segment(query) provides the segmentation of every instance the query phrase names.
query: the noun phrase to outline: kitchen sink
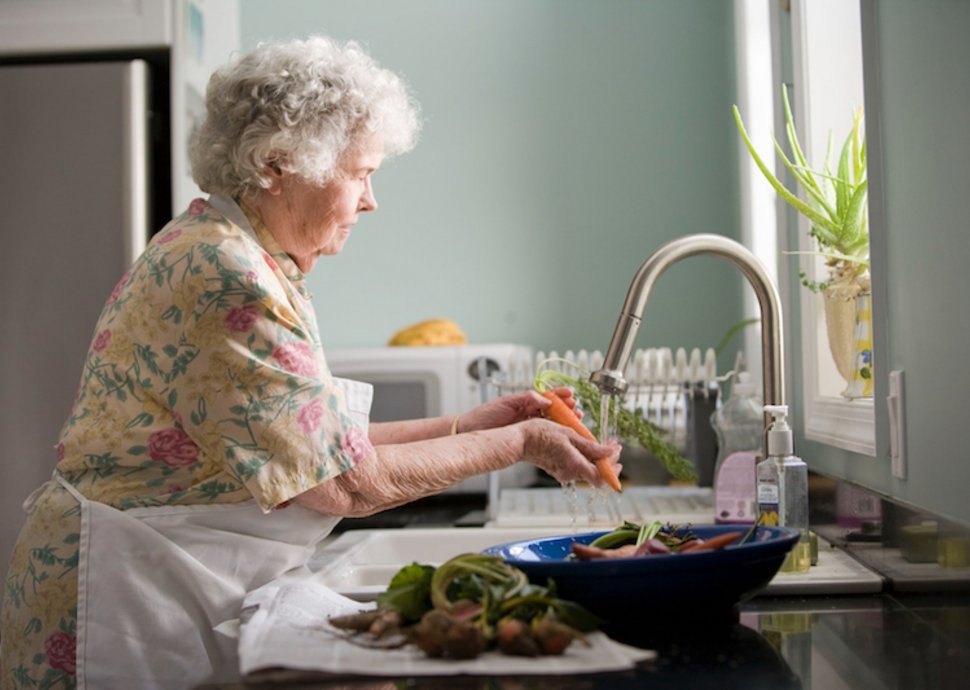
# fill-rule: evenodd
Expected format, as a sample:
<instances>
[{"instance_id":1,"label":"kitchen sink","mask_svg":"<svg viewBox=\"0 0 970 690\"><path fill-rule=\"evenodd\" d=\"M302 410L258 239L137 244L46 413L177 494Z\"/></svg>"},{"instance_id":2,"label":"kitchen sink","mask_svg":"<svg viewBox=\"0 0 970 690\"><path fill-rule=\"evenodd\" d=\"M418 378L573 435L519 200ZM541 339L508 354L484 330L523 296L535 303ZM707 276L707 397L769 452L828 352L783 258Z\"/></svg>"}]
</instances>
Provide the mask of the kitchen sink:
<instances>
[{"instance_id":1,"label":"kitchen sink","mask_svg":"<svg viewBox=\"0 0 970 690\"><path fill-rule=\"evenodd\" d=\"M430 565L438 565L461 553L478 552L490 546L521 540L589 531L589 526L572 530L558 526L524 528L481 527L354 530L344 533L321 544L309 564L323 583L343 595L359 601L371 601L384 590L395 573L401 568L414 562ZM761 594L766 595L856 594L881 592L884 584L883 578L858 562L845 552L820 538L818 564L805 574L779 573Z\"/></svg>"}]
</instances>

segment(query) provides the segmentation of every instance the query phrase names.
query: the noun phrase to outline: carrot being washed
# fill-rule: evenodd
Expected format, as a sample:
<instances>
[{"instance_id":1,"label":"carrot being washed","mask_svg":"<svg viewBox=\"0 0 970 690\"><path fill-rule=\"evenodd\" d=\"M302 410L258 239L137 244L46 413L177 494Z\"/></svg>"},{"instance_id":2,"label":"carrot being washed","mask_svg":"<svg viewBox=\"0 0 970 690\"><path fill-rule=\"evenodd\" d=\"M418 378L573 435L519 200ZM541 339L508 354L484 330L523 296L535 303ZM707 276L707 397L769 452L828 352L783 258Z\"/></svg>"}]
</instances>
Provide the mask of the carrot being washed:
<instances>
[{"instance_id":1,"label":"carrot being washed","mask_svg":"<svg viewBox=\"0 0 970 690\"><path fill-rule=\"evenodd\" d=\"M542 396L550 400L551 404L546 411L547 417L551 420L574 430L588 440L597 441L593 434L580 420L564 401L552 390L540 391ZM618 478L614 472L608 457L596 460L597 469L600 475L616 492L620 492L622 488Z\"/></svg>"}]
</instances>

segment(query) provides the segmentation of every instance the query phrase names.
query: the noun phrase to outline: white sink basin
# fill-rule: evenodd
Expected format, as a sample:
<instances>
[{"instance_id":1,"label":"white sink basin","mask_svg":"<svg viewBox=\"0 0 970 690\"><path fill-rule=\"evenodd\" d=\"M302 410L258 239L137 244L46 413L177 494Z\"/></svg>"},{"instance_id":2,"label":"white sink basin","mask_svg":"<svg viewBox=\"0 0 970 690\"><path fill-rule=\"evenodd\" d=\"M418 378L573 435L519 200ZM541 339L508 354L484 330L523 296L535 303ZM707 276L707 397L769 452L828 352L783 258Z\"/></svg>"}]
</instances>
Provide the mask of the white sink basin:
<instances>
[{"instance_id":1,"label":"white sink basin","mask_svg":"<svg viewBox=\"0 0 970 690\"><path fill-rule=\"evenodd\" d=\"M355 530L347 532L320 547L310 562L310 567L320 573L323 583L343 595L361 601L368 601L384 590L392 577L401 567L416 562L429 565L438 565L459 554L480 551L489 546L538 537L568 534L571 530L560 527L538 528L442 528L374 530Z\"/></svg>"}]
</instances>

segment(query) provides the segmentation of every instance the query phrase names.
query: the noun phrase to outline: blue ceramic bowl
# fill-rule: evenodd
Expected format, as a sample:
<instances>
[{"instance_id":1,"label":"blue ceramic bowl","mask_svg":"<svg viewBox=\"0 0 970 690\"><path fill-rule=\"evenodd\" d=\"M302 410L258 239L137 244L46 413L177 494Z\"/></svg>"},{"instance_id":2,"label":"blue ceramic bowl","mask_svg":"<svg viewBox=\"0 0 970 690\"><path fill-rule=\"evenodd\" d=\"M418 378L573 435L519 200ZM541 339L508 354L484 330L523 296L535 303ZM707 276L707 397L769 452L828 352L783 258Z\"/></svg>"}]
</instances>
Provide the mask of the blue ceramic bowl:
<instances>
[{"instance_id":1,"label":"blue ceramic bowl","mask_svg":"<svg viewBox=\"0 0 970 690\"><path fill-rule=\"evenodd\" d=\"M789 528L758 527L753 537L743 544L729 546L723 549L690 553L583 561L567 559L574 541L587 544L607 532L603 531L515 542L486 548L483 553L497 556L526 573L532 583L545 585L552 577L559 597L581 604L608 623L632 624L637 620L723 619L732 615L737 604L750 598L767 585L777 572L786 555L798 540L798 531ZM748 530L743 526L702 525L689 527L700 538L707 539L726 532Z\"/></svg>"}]
</instances>

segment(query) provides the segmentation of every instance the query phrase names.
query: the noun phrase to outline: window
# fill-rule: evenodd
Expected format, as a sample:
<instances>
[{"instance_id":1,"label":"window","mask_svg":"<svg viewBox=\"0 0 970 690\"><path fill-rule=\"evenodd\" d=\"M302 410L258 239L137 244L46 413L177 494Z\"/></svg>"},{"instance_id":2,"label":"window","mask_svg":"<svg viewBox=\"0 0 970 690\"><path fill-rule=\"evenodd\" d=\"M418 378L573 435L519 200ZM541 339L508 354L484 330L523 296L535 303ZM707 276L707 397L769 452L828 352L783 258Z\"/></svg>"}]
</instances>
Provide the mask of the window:
<instances>
[{"instance_id":1,"label":"window","mask_svg":"<svg viewBox=\"0 0 970 690\"><path fill-rule=\"evenodd\" d=\"M838 148L850 130L853 111L863 104L862 38L859 0L791 0L790 13L776 0L734 0L738 53L738 100L749 131L759 152L773 148L767 134L773 130L784 147L786 142L777 115L781 100L781 38L768 39L773 29L790 21L792 62L792 104L802 147L813 166L820 166L825 157L830 131ZM800 425L808 439L868 455L876 455L873 399L847 400L840 395L845 386L829 352L822 298L802 287L793 295L789 280L779 280L786 324L800 323L801 347L789 342L787 350L801 354L787 362L786 393L790 401L798 395L804 415ZM741 160L742 225L744 242L770 267L782 276L803 270L816 282L826 277L821 257L783 255L779 248L785 248L787 207L765 182L742 147ZM808 220L799 215L798 250L812 251ZM793 390L792 366L802 370L802 390ZM756 333L746 343L747 353L760 352ZM758 313L752 301L746 305L746 313ZM774 164L773 156L763 156L765 163Z\"/></svg>"},{"instance_id":2,"label":"window","mask_svg":"<svg viewBox=\"0 0 970 690\"><path fill-rule=\"evenodd\" d=\"M851 128L852 112L863 104L862 40L859 0L793 0L791 7L794 92L794 112L802 145L811 163L824 160L830 132L834 135L837 148ZM840 394L846 384L836 370L828 347L822 298L803 289L800 296L801 313L803 386L801 393L804 412L804 431L807 438L867 455L875 455L874 409L872 399L845 400ZM816 281L825 277L821 257L801 256L801 269ZM799 217L799 250L812 250L807 219Z\"/></svg>"}]
</instances>

